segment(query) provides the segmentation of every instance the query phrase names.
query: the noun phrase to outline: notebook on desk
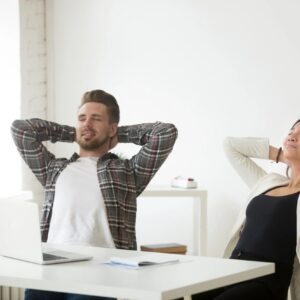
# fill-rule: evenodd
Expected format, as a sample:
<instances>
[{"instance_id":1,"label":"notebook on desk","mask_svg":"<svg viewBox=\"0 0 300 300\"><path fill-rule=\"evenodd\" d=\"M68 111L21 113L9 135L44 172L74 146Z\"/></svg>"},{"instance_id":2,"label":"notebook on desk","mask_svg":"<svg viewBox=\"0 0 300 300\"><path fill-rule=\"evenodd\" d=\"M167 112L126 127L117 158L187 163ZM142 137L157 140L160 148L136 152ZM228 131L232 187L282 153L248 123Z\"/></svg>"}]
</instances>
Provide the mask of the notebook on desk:
<instances>
[{"instance_id":1,"label":"notebook on desk","mask_svg":"<svg viewBox=\"0 0 300 300\"><path fill-rule=\"evenodd\" d=\"M8 257L40 264L51 264L87 260L91 259L93 257L75 253L68 252L56 249L45 249L45 245L42 246L39 219L39 209L37 203L30 201L18 200L11 197L8 199L0 199L0 255Z\"/></svg>"}]
</instances>

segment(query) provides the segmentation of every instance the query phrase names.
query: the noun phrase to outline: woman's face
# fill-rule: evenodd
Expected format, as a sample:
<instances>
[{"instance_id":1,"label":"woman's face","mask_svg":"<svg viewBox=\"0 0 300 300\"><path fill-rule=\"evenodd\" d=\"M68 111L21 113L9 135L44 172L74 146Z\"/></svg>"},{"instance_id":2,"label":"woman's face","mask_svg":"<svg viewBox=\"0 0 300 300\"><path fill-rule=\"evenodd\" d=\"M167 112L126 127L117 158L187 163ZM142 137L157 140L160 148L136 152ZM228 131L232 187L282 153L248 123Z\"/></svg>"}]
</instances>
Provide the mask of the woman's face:
<instances>
[{"instance_id":1,"label":"woman's face","mask_svg":"<svg viewBox=\"0 0 300 300\"><path fill-rule=\"evenodd\" d=\"M297 162L297 160L300 164L300 122L297 122L291 129L288 134L283 143L283 152L284 156L288 161L293 162Z\"/></svg>"}]
</instances>

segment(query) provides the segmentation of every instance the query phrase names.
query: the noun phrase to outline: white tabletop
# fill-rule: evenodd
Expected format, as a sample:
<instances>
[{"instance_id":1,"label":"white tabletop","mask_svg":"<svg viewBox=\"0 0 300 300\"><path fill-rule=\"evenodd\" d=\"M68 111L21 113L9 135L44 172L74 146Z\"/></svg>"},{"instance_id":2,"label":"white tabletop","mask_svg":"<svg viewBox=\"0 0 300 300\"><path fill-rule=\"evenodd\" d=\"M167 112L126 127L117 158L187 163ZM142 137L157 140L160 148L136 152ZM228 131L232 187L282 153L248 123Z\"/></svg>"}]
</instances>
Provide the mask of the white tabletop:
<instances>
[{"instance_id":1,"label":"white tabletop","mask_svg":"<svg viewBox=\"0 0 300 300\"><path fill-rule=\"evenodd\" d=\"M182 262L166 265L144 267L138 270L134 270L102 264L112 256L126 257L149 254L144 252L88 247L60 247L60 248L71 251L92 255L94 259L90 261L43 266L7 258L0 257L0 285L77 293L120 298L142 299L146 300L171 299L223 286L274 272L274 265L267 263L233 260L217 258L177 255ZM154 253L154 255L170 255Z\"/></svg>"}]
</instances>

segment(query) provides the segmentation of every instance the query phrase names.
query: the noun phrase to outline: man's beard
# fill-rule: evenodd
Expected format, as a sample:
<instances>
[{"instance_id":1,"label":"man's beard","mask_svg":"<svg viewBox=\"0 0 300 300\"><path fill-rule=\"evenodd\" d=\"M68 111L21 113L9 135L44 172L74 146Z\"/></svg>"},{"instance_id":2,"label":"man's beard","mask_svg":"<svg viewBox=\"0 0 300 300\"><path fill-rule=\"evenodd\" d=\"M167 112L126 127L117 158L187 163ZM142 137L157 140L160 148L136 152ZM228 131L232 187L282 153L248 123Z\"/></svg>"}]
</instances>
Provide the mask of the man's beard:
<instances>
[{"instance_id":1,"label":"man's beard","mask_svg":"<svg viewBox=\"0 0 300 300\"><path fill-rule=\"evenodd\" d=\"M108 142L109 138L108 135L100 140L98 139L86 141L83 139L78 141L79 146L84 150L89 151L97 150L98 149L104 145Z\"/></svg>"}]
</instances>

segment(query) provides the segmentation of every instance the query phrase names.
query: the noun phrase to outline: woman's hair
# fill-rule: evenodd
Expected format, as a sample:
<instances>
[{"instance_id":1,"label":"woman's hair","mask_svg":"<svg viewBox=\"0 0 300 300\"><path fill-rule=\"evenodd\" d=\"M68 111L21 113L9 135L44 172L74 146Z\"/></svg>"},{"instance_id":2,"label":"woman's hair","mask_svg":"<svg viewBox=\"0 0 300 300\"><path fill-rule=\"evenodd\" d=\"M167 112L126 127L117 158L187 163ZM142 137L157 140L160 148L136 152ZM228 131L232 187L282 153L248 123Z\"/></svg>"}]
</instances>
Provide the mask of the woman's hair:
<instances>
[{"instance_id":1,"label":"woman's hair","mask_svg":"<svg viewBox=\"0 0 300 300\"><path fill-rule=\"evenodd\" d=\"M105 105L107 107L109 118L110 123L119 123L120 117L120 113L118 104L114 96L102 90L94 90L84 93L84 94L81 100L81 104L80 104L79 108L83 106L85 104L90 102L101 103Z\"/></svg>"},{"instance_id":2,"label":"woman's hair","mask_svg":"<svg viewBox=\"0 0 300 300\"><path fill-rule=\"evenodd\" d=\"M288 166L287 165L286 171L286 175L289 179L290 178L289 175L289 171L290 167ZM292 130L295 126L295 125L299 123L300 121L300 119L298 119L293 125L291 128Z\"/></svg>"},{"instance_id":3,"label":"woman's hair","mask_svg":"<svg viewBox=\"0 0 300 300\"><path fill-rule=\"evenodd\" d=\"M300 119L299 119L293 124L294 125L290 128L293 129L296 124L300 122Z\"/></svg>"}]
</instances>

